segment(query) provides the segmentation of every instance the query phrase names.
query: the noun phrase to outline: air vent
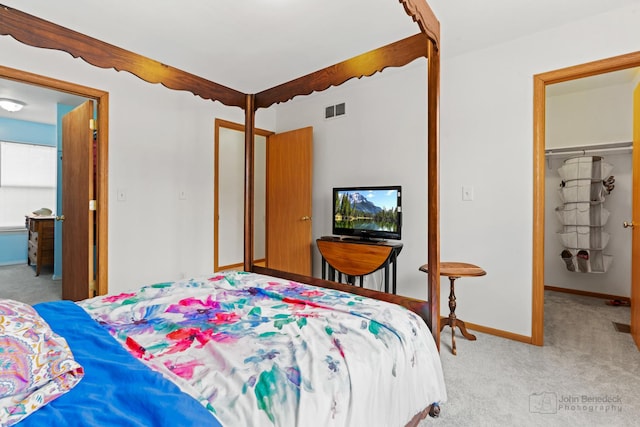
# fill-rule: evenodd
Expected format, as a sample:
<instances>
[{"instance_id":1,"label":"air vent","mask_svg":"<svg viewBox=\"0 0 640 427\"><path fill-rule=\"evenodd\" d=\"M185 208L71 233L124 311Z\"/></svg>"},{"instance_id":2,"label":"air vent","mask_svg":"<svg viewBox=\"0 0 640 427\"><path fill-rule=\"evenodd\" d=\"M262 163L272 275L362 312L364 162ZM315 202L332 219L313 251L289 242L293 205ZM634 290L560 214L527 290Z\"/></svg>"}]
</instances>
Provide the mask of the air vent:
<instances>
[{"instance_id":1,"label":"air vent","mask_svg":"<svg viewBox=\"0 0 640 427\"><path fill-rule=\"evenodd\" d=\"M335 106L332 105L325 108L325 119L327 119L335 117Z\"/></svg>"},{"instance_id":2,"label":"air vent","mask_svg":"<svg viewBox=\"0 0 640 427\"><path fill-rule=\"evenodd\" d=\"M331 119L336 118L342 116L346 114L346 107L344 102L338 104L325 107L325 119Z\"/></svg>"}]
</instances>

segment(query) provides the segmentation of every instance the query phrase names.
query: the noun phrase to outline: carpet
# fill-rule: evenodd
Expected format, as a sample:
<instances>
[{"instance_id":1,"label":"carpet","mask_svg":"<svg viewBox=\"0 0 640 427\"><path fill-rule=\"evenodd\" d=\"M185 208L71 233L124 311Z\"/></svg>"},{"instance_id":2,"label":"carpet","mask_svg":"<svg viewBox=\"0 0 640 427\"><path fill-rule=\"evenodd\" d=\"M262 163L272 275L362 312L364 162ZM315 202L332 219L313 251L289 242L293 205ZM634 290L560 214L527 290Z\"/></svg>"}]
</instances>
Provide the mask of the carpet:
<instances>
[{"instance_id":1,"label":"carpet","mask_svg":"<svg viewBox=\"0 0 640 427\"><path fill-rule=\"evenodd\" d=\"M52 280L53 268L43 266L39 276L35 276L35 268L26 264L17 264L19 265L0 266L0 298L10 299L26 303L32 305L40 302L60 300L62 295L62 280Z\"/></svg>"},{"instance_id":2,"label":"carpet","mask_svg":"<svg viewBox=\"0 0 640 427\"><path fill-rule=\"evenodd\" d=\"M545 313L544 346L539 347L473 331L478 341L469 341L457 335L458 356L452 356L450 349L450 334L447 327L442 335L441 357L449 401L441 405L440 417L421 421L420 427L467 427L489 426L548 427L637 426L640 418L640 354L630 334L616 332L610 323L629 324L630 307L615 307L604 304L602 299L545 291ZM465 321L464 310L459 315Z\"/></svg>"}]
</instances>

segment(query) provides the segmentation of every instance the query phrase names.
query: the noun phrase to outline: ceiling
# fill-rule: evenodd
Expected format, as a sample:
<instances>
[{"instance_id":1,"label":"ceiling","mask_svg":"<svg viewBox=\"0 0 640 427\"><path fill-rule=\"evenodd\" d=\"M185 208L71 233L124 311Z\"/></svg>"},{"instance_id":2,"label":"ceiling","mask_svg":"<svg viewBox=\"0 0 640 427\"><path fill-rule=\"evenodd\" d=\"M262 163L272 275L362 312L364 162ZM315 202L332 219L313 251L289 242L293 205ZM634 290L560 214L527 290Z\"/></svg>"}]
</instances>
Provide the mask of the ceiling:
<instances>
[{"instance_id":1,"label":"ceiling","mask_svg":"<svg viewBox=\"0 0 640 427\"><path fill-rule=\"evenodd\" d=\"M85 99L77 96L47 89L31 85L24 84L8 80L0 79L0 98L6 98L19 100L27 104L21 111L13 113L4 110L0 108L0 117L50 124L55 124L57 119L57 110L56 105L59 103L72 106L80 105Z\"/></svg>"},{"instance_id":2,"label":"ceiling","mask_svg":"<svg viewBox=\"0 0 640 427\"><path fill-rule=\"evenodd\" d=\"M62 3L48 0L0 0L2 4L56 23L245 93L255 93L417 33L419 28L406 13L398 0L135 0L112 0L107 2L95 0L66 0ZM441 23L442 59L510 40L634 3L640 4L640 0L430 0L429 4ZM76 104L78 100L40 89L36 91L0 80L0 97L19 98L29 105L19 113L13 113L8 117L51 123L55 122L55 102ZM9 115L0 111L0 117Z\"/></svg>"},{"instance_id":3,"label":"ceiling","mask_svg":"<svg viewBox=\"0 0 640 427\"><path fill-rule=\"evenodd\" d=\"M634 4L640 4L640 0L430 0L429 3L441 23L443 58L501 43L563 25L569 22L575 21Z\"/></svg>"}]
</instances>

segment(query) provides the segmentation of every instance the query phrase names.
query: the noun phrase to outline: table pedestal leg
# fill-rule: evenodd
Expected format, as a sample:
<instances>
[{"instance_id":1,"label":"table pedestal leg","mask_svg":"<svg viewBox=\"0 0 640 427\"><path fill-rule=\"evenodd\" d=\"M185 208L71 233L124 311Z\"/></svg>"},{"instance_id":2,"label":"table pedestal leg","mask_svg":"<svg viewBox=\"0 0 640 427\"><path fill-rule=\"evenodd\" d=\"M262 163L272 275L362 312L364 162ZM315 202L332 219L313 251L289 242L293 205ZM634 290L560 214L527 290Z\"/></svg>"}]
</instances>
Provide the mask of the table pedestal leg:
<instances>
[{"instance_id":1,"label":"table pedestal leg","mask_svg":"<svg viewBox=\"0 0 640 427\"><path fill-rule=\"evenodd\" d=\"M442 331L445 326L450 326L452 335L452 354L457 355L455 339L455 327L459 327L463 336L470 340L476 340L475 336L467 331L465 323L456 317L455 311L456 307L456 302L454 282L458 277L449 277L450 281L450 285L449 304L450 312L448 317L442 317L440 320L440 330Z\"/></svg>"}]
</instances>

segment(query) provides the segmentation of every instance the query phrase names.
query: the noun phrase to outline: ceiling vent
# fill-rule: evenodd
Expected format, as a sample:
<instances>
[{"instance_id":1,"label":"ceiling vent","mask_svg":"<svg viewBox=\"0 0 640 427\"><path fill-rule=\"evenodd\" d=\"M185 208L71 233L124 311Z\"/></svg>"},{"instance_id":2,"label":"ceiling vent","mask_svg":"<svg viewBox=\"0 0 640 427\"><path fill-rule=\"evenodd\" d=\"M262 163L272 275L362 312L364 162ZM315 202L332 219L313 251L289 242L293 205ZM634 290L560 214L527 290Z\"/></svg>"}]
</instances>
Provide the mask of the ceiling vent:
<instances>
[{"instance_id":1,"label":"ceiling vent","mask_svg":"<svg viewBox=\"0 0 640 427\"><path fill-rule=\"evenodd\" d=\"M346 115L346 107L344 102L338 104L325 107L325 119L331 119Z\"/></svg>"}]
</instances>

